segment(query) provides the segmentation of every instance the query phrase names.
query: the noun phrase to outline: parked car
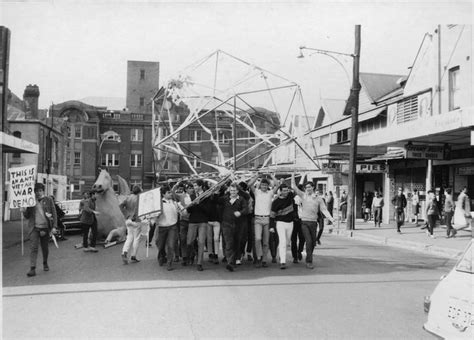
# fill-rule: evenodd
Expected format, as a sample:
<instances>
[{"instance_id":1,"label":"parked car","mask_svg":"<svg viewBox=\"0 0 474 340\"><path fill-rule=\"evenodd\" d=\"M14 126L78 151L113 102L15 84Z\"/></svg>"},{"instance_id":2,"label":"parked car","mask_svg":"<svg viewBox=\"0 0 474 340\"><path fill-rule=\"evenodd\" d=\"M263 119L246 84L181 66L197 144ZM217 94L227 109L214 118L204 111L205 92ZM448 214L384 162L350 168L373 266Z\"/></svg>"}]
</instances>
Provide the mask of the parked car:
<instances>
[{"instance_id":1,"label":"parked car","mask_svg":"<svg viewBox=\"0 0 474 340\"><path fill-rule=\"evenodd\" d=\"M474 311L474 300L473 249L473 240L471 239L470 243L457 263L449 273L441 278L441 280L431 295L425 298L424 305L425 312L428 313L428 318L423 327L426 331L443 338L450 339L474 339L474 319L472 315Z\"/></svg>"},{"instance_id":2,"label":"parked car","mask_svg":"<svg viewBox=\"0 0 474 340\"><path fill-rule=\"evenodd\" d=\"M65 227L65 231L68 231L72 229L81 229L82 227L80 220L80 215L79 208L81 200L69 200L65 201L58 202L58 204L64 212L65 216L61 219Z\"/></svg>"}]
</instances>

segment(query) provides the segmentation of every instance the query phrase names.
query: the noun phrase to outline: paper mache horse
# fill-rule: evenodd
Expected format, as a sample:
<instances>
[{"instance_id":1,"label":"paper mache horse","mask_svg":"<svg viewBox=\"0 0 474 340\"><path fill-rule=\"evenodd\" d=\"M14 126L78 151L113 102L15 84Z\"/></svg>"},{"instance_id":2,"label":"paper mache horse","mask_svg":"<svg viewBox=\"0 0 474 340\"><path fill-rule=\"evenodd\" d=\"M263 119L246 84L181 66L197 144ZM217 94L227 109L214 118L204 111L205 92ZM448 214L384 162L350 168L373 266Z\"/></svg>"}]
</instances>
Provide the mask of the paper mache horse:
<instances>
[{"instance_id":1,"label":"paper mache horse","mask_svg":"<svg viewBox=\"0 0 474 340\"><path fill-rule=\"evenodd\" d=\"M96 210L100 213L96 215L98 227L98 239L105 239L105 244L111 243L112 241L123 242L126 238L126 230L125 217L128 213L121 210L119 206L121 202L123 202L127 196L131 194L130 189L126 181L122 177L118 176L119 190L119 195L116 194L113 188L113 182L111 176L106 170L102 169L97 179L92 188L96 193Z\"/></svg>"}]
</instances>

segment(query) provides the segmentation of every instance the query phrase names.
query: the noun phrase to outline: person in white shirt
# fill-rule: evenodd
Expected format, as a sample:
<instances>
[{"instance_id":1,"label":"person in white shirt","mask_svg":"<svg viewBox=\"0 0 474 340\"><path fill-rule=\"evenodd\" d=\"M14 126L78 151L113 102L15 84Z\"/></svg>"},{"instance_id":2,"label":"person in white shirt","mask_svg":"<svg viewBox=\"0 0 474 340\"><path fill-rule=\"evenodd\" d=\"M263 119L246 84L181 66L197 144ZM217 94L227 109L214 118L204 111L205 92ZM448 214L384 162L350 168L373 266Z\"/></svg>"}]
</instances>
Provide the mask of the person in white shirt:
<instances>
[{"instance_id":1,"label":"person in white shirt","mask_svg":"<svg viewBox=\"0 0 474 340\"><path fill-rule=\"evenodd\" d=\"M375 194L375 196L372 201L372 205L371 208L374 214L374 221L375 227L379 227L380 229L382 218L382 209L384 205L384 201L379 192L377 191Z\"/></svg>"},{"instance_id":2,"label":"person in white shirt","mask_svg":"<svg viewBox=\"0 0 474 340\"><path fill-rule=\"evenodd\" d=\"M121 256L124 264L128 264L128 254L131 253L131 257L130 260L134 263L140 262L136 257L138 250L141 232L141 225L139 220L137 216L138 210L138 194L142 192L142 190L139 186L135 185L132 189L132 194L127 197L120 205L120 208L124 214L126 218L127 233L127 237L123 247Z\"/></svg>"},{"instance_id":3,"label":"person in white shirt","mask_svg":"<svg viewBox=\"0 0 474 340\"><path fill-rule=\"evenodd\" d=\"M270 233L269 235L270 216L271 206L274 196L279 188L276 184L273 189L268 188L270 184L268 180L264 178L259 181L257 182L258 176L258 173L249 181L248 185L255 197L255 204L254 213L255 217L254 222L254 229L255 251L257 258L256 267L267 267L267 263L266 261L269 248L269 241ZM272 176L275 184L277 182L276 178ZM255 187L256 181L258 185Z\"/></svg>"},{"instance_id":4,"label":"person in white shirt","mask_svg":"<svg viewBox=\"0 0 474 340\"><path fill-rule=\"evenodd\" d=\"M160 266L167 262L167 270L173 270L172 264L177 251L176 246L178 234L178 217L180 209L179 205L173 198L173 194L169 186L164 186L161 188L162 204L162 210L156 221L156 226L154 238L158 249L158 261Z\"/></svg>"}]
</instances>

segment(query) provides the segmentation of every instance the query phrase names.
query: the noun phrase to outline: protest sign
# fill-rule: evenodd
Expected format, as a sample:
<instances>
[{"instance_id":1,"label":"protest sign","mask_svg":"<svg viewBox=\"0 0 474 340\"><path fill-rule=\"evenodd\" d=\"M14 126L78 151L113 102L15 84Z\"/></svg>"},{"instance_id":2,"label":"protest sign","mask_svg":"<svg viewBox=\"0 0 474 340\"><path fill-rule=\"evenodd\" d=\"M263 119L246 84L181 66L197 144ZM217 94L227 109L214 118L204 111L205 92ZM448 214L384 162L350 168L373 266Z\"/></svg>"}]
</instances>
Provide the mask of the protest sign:
<instances>
[{"instance_id":1,"label":"protest sign","mask_svg":"<svg viewBox=\"0 0 474 340\"><path fill-rule=\"evenodd\" d=\"M162 207L162 202L160 188L155 189L151 190L140 193L138 197L138 217L144 217L148 218L157 216L161 213Z\"/></svg>"},{"instance_id":2,"label":"protest sign","mask_svg":"<svg viewBox=\"0 0 474 340\"><path fill-rule=\"evenodd\" d=\"M36 180L37 175L36 170L36 165L22 167L12 168L9 169L10 179L10 207L11 209L23 207L28 207L35 206L36 202L34 191L34 187Z\"/></svg>"}]
</instances>

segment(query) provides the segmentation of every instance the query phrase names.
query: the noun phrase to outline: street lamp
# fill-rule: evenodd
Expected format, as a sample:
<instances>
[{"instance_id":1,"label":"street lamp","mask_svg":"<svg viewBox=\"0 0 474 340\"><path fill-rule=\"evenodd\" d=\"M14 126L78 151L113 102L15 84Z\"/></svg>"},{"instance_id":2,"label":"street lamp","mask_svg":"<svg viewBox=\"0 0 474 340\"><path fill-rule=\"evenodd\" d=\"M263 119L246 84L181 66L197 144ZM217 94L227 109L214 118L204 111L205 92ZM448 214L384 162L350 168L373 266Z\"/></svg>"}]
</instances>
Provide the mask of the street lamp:
<instances>
[{"instance_id":1,"label":"street lamp","mask_svg":"<svg viewBox=\"0 0 474 340\"><path fill-rule=\"evenodd\" d=\"M355 229L355 211L354 207L355 197L355 186L356 164L357 146L358 124L358 117L359 95L361 87L359 81L360 48L361 42L360 36L361 26L356 24L355 29L355 48L353 54L344 53L301 46L299 58L304 58L303 51L304 49L313 51L316 53L327 55L337 62L344 70L348 79L349 79L349 75L340 61L331 54L349 56L353 58L353 73L352 84L349 97L346 104L343 114L351 116L351 141L349 153L348 191L348 198L347 209L348 209L346 229L351 230Z\"/></svg>"}]
</instances>

